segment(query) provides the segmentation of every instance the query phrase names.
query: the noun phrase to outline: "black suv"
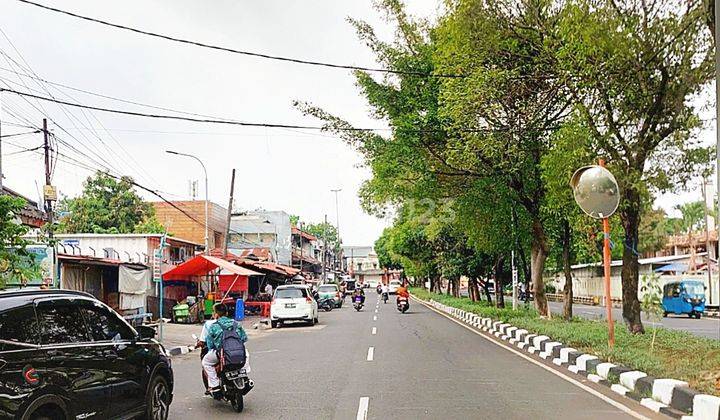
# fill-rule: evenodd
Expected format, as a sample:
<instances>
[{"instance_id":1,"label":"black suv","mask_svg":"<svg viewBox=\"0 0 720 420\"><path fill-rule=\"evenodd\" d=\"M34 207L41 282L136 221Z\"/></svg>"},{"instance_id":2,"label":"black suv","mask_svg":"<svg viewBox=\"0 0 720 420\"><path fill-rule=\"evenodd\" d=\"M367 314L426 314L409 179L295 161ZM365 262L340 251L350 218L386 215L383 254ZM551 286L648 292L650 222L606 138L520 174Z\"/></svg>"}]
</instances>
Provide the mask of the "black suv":
<instances>
[{"instance_id":1,"label":"black suv","mask_svg":"<svg viewBox=\"0 0 720 420\"><path fill-rule=\"evenodd\" d=\"M62 290L22 290L0 292L0 418L12 418L26 420L51 420L125 418L139 417L156 420L166 420L172 399L173 375L169 358L164 349L154 338L155 330L144 325L136 330L107 306L87 293Z\"/></svg>"}]
</instances>

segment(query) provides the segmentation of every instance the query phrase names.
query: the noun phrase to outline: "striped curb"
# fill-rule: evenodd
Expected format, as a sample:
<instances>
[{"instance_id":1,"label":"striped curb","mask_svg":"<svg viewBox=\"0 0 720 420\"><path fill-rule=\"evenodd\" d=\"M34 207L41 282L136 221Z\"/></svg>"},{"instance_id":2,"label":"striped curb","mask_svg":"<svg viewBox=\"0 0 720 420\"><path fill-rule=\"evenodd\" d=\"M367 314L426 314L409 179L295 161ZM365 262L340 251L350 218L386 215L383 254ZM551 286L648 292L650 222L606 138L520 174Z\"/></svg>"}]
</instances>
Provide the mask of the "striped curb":
<instances>
[{"instance_id":1,"label":"striped curb","mask_svg":"<svg viewBox=\"0 0 720 420\"><path fill-rule=\"evenodd\" d=\"M586 377L590 381L607 386L615 393L633 399L652 411L684 420L720 420L720 397L702 394L689 388L687 382L672 379L651 377L643 372L600 360L597 356L583 353L543 335L533 334L527 330L518 328L508 323L478 316L463 310L445 305L433 300L425 301L414 296L412 297L467 324L559 366L564 367L571 372Z\"/></svg>"}]
</instances>

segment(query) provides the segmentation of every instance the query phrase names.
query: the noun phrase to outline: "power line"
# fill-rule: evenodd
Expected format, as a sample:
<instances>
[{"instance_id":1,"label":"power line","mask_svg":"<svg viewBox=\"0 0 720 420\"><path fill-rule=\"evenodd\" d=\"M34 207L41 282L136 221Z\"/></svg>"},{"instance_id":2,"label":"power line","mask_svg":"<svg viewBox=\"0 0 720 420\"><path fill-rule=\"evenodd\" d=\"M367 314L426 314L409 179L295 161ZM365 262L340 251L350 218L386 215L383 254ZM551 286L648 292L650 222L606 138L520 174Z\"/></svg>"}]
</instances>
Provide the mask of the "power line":
<instances>
[{"instance_id":1,"label":"power line","mask_svg":"<svg viewBox=\"0 0 720 420\"><path fill-rule=\"evenodd\" d=\"M27 97L43 101L57 103L57 104L81 108L110 113L126 115L149 118L187 121L192 122L201 123L222 124L255 127L278 128L308 129L321 130L327 129L326 127L318 126L309 126L286 124L264 123L255 123L236 121L232 120L206 119L186 117L162 114L152 114L93 106L70 102L38 95L26 92L22 92L6 88L0 88L0 92L8 92L23 97ZM342 131L376 131L385 129L349 128L341 128Z\"/></svg>"},{"instance_id":2,"label":"power line","mask_svg":"<svg viewBox=\"0 0 720 420\"><path fill-rule=\"evenodd\" d=\"M4 135L0 135L0 138L7 138L21 136L32 134L36 134L40 132L39 130L37 130L33 131L20 133L8 134Z\"/></svg>"},{"instance_id":3,"label":"power line","mask_svg":"<svg viewBox=\"0 0 720 420\"><path fill-rule=\"evenodd\" d=\"M408 71L339 64L309 60L279 56L262 53L241 50L194 41L148 31L114 23L94 18L55 8L27 0L17 0L23 3L35 6L40 8L87 21L96 23L148 36L175 42L214 50L255 57L279 61L332 68L380 73L412 76L446 78L463 78L467 76L460 74L436 74L417 71Z\"/></svg>"}]
</instances>

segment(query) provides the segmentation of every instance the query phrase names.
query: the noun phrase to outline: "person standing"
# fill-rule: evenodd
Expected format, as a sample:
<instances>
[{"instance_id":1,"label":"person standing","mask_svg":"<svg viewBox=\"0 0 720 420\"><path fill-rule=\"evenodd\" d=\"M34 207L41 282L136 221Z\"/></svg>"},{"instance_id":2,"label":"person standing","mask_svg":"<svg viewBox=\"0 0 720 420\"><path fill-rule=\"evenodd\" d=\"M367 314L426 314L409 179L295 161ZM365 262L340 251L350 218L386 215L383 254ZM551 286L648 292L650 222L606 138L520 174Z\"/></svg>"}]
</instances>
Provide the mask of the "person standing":
<instances>
[{"instance_id":1,"label":"person standing","mask_svg":"<svg viewBox=\"0 0 720 420\"><path fill-rule=\"evenodd\" d=\"M271 295L272 297L273 289L272 285L268 282L266 285L264 290L265 294Z\"/></svg>"}]
</instances>

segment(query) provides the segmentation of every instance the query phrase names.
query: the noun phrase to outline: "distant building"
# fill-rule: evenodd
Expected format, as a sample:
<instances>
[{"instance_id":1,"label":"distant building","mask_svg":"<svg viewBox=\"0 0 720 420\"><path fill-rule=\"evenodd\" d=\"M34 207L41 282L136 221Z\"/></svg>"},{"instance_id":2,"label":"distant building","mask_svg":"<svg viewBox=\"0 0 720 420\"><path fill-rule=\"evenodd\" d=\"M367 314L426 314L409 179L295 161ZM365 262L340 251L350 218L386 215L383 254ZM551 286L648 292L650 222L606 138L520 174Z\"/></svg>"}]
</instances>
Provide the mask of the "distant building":
<instances>
[{"instance_id":1,"label":"distant building","mask_svg":"<svg viewBox=\"0 0 720 420\"><path fill-rule=\"evenodd\" d=\"M343 246L342 248L346 271L350 273L353 272L358 272L381 269L378 258L373 246Z\"/></svg>"},{"instance_id":2,"label":"distant building","mask_svg":"<svg viewBox=\"0 0 720 420\"><path fill-rule=\"evenodd\" d=\"M204 222L205 218L205 201L174 201L170 203L164 202L153 202L157 219L167 230L172 236L185 239L194 243L204 244L205 232ZM221 248L225 240L227 229L227 209L211 201L208 205L208 240L210 249Z\"/></svg>"},{"instance_id":3,"label":"distant building","mask_svg":"<svg viewBox=\"0 0 720 420\"><path fill-rule=\"evenodd\" d=\"M236 255L242 254L244 250L259 248L266 248L270 250L273 261L288 266L292 264L291 254L292 244L291 239L292 235L290 215L283 211L269 211L259 210L233 214L230 225L230 236L228 249Z\"/></svg>"},{"instance_id":4,"label":"distant building","mask_svg":"<svg viewBox=\"0 0 720 420\"><path fill-rule=\"evenodd\" d=\"M322 271L322 266L320 260L322 252L318 245L318 239L313 235L296 227L292 227L292 266L296 268L300 268L302 272L306 273L316 278Z\"/></svg>"}]
</instances>

